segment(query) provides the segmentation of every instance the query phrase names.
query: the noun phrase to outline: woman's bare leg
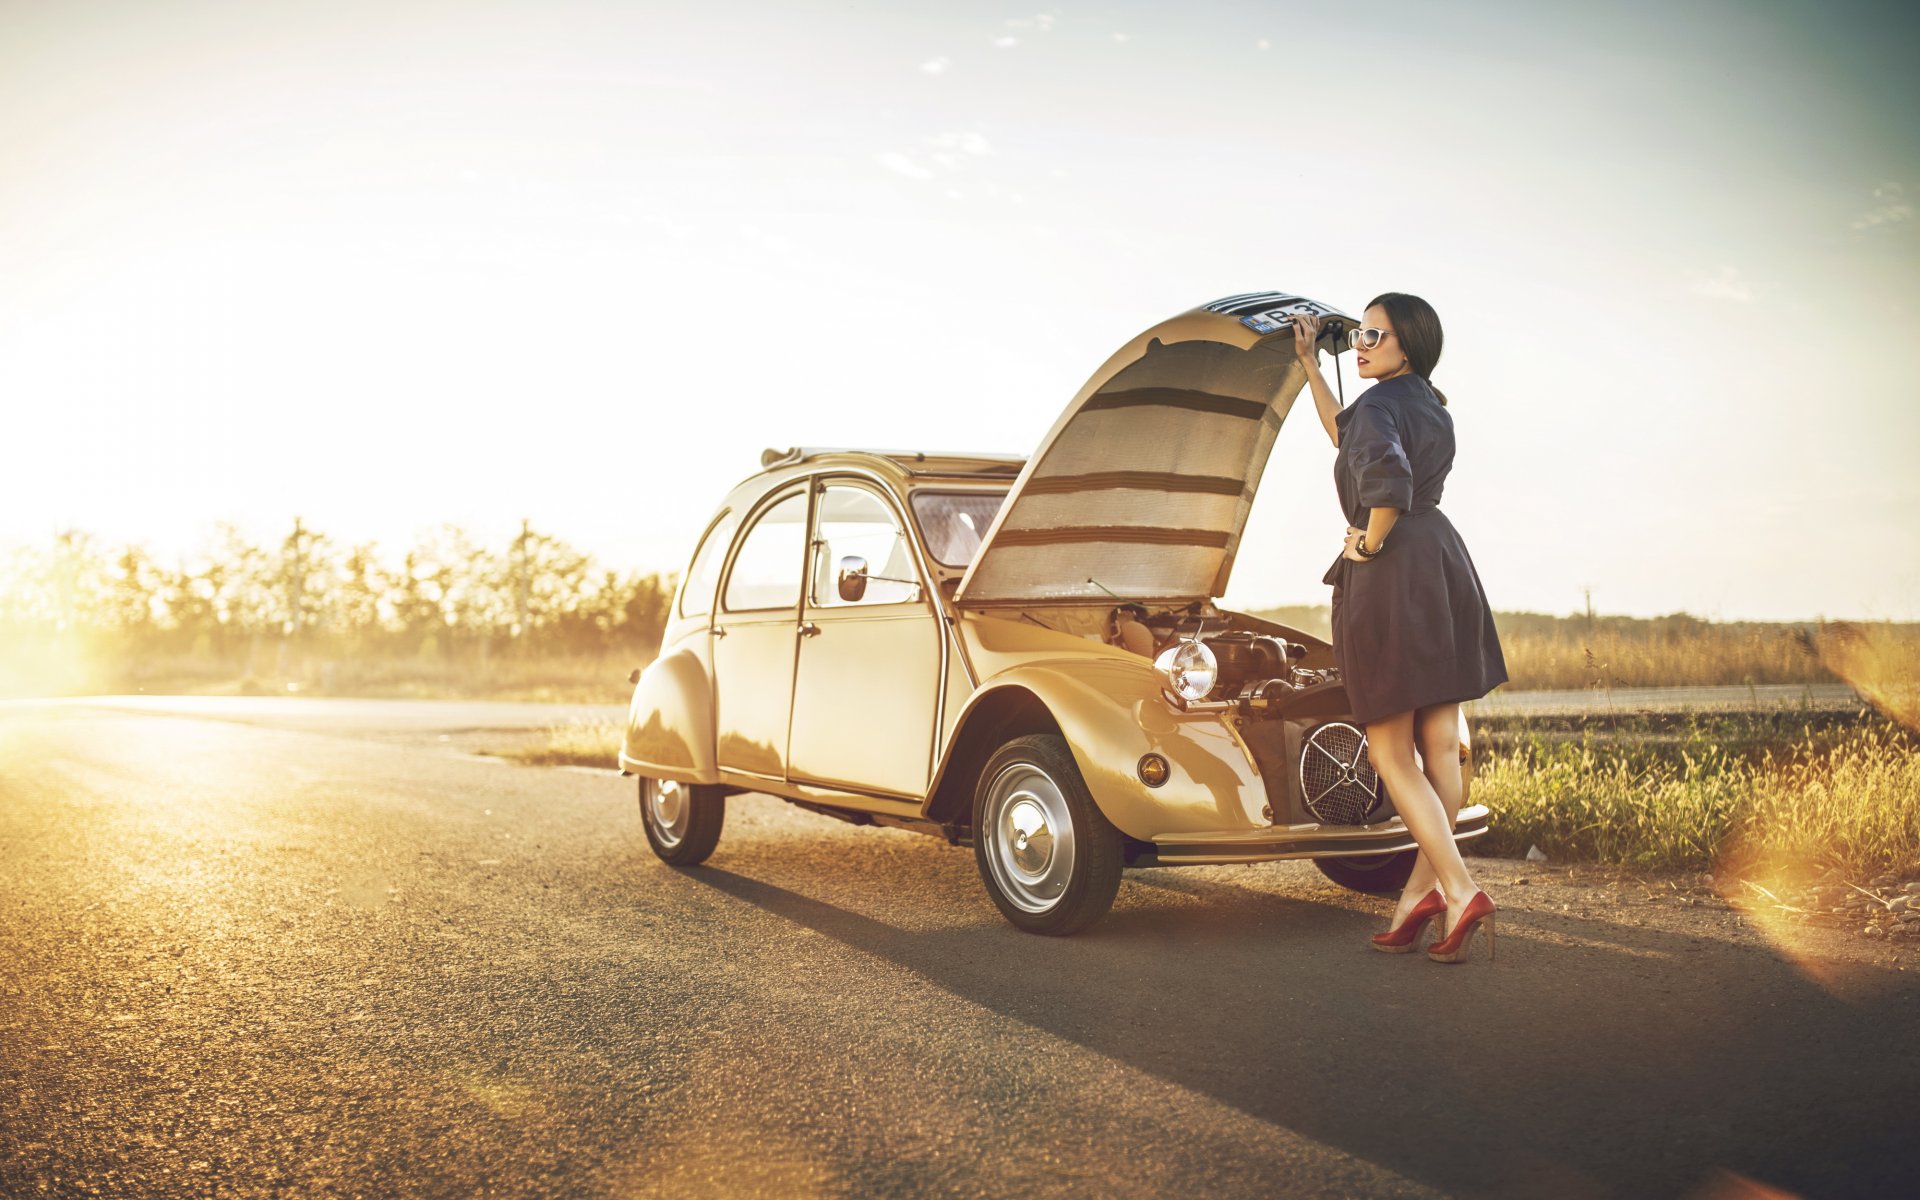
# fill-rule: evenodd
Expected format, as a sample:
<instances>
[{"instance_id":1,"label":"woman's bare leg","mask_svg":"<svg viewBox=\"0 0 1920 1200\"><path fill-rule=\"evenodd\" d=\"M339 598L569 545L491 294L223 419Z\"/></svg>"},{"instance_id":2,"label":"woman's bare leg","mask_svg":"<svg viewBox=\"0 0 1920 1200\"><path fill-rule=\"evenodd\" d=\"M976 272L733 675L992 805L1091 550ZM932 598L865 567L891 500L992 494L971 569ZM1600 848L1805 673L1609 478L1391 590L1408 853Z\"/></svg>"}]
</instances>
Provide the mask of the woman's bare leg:
<instances>
[{"instance_id":1,"label":"woman's bare leg","mask_svg":"<svg viewBox=\"0 0 1920 1200\"><path fill-rule=\"evenodd\" d=\"M1464 792L1459 760L1459 739L1460 706L1456 703L1424 707L1415 711L1415 738L1423 772L1444 805L1451 829L1462 805ZM1396 909L1395 924L1438 884L1437 876L1423 849L1417 855L1415 864Z\"/></svg>"},{"instance_id":2,"label":"woman's bare leg","mask_svg":"<svg viewBox=\"0 0 1920 1200\"><path fill-rule=\"evenodd\" d=\"M1414 838L1449 904L1448 929L1477 888L1452 837L1453 816L1416 760L1416 714L1409 710L1366 725L1370 760L1392 798L1396 808ZM1457 737L1453 745L1457 768ZM1458 786L1454 801L1458 804Z\"/></svg>"}]
</instances>

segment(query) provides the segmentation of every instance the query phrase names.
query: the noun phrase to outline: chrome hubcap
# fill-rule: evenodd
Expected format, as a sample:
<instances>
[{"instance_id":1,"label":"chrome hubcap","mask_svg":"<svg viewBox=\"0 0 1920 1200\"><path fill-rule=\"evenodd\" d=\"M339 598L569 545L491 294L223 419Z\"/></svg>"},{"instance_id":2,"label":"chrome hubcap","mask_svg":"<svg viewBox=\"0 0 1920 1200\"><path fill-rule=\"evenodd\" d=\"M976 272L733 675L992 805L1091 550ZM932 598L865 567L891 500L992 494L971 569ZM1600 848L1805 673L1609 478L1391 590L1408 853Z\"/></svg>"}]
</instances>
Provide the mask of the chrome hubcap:
<instances>
[{"instance_id":1,"label":"chrome hubcap","mask_svg":"<svg viewBox=\"0 0 1920 1200\"><path fill-rule=\"evenodd\" d=\"M1036 876L1043 875L1052 857L1054 838L1043 809L1031 799L1023 797L1010 806L1008 813L1012 859L1022 872Z\"/></svg>"},{"instance_id":2,"label":"chrome hubcap","mask_svg":"<svg viewBox=\"0 0 1920 1200\"><path fill-rule=\"evenodd\" d=\"M686 835L690 814L690 799L685 788L679 782L641 779L641 806L644 818L662 844L670 847L678 844Z\"/></svg>"},{"instance_id":3,"label":"chrome hubcap","mask_svg":"<svg viewBox=\"0 0 1920 1200\"><path fill-rule=\"evenodd\" d=\"M1044 913L1056 905L1065 891L1073 870L1074 850L1072 820L1063 796L1052 778L1032 763L1014 763L1003 769L990 786L980 835L986 839L987 861L997 887L1014 905L1027 912Z\"/></svg>"}]
</instances>

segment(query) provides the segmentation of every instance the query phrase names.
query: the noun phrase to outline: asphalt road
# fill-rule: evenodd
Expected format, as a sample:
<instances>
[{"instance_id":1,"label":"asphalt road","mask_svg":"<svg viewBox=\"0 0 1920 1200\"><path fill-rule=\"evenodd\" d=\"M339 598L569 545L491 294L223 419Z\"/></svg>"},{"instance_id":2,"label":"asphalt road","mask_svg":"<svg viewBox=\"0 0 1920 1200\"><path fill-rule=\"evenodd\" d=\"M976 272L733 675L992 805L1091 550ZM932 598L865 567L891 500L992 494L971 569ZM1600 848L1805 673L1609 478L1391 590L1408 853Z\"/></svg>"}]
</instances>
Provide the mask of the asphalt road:
<instances>
[{"instance_id":1,"label":"asphalt road","mask_svg":"<svg viewBox=\"0 0 1920 1200\"><path fill-rule=\"evenodd\" d=\"M906 832L854 828L760 797L737 798L711 865L680 873L648 855L628 779L502 764L462 754L477 730L551 718L456 706L290 708L259 700L224 707L11 704L0 720L0 1196L1311 1196L1726 1197L1754 1182L1808 1197L1909 1195L1920 1168L1920 982L1911 960L1816 929L1788 933L1674 885L1609 886L1524 863L1475 860L1501 907L1498 960L1450 967L1366 949L1388 905L1335 889L1304 863L1131 872L1107 921L1074 940L1038 939L1007 927L981 892L970 853Z\"/></svg>"}]
</instances>

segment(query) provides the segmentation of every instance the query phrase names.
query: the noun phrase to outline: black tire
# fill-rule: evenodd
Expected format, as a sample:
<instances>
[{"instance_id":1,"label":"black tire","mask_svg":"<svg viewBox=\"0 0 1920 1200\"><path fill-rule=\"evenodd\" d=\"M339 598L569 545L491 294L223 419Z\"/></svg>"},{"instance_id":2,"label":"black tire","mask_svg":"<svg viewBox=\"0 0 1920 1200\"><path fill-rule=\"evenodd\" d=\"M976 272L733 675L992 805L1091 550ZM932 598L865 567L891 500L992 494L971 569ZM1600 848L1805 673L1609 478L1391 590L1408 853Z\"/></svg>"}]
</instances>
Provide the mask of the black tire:
<instances>
[{"instance_id":1,"label":"black tire","mask_svg":"<svg viewBox=\"0 0 1920 1200\"><path fill-rule=\"evenodd\" d=\"M1397 894L1402 891L1417 861L1418 850L1408 850L1371 855L1322 858L1314 860L1317 868L1330 880L1354 891L1371 894Z\"/></svg>"},{"instance_id":2,"label":"black tire","mask_svg":"<svg viewBox=\"0 0 1920 1200\"><path fill-rule=\"evenodd\" d=\"M1104 916L1113 903L1122 874L1124 837L1096 806L1063 739L1056 735L1028 735L1008 741L993 754L977 779L973 807L973 836L977 867L991 899L1010 923L1027 932L1060 937L1079 932Z\"/></svg>"},{"instance_id":3,"label":"black tire","mask_svg":"<svg viewBox=\"0 0 1920 1200\"><path fill-rule=\"evenodd\" d=\"M672 866L692 866L700 864L713 852L723 828L725 812L725 790L715 785L690 785L639 777L638 798L647 841L658 858Z\"/></svg>"}]
</instances>

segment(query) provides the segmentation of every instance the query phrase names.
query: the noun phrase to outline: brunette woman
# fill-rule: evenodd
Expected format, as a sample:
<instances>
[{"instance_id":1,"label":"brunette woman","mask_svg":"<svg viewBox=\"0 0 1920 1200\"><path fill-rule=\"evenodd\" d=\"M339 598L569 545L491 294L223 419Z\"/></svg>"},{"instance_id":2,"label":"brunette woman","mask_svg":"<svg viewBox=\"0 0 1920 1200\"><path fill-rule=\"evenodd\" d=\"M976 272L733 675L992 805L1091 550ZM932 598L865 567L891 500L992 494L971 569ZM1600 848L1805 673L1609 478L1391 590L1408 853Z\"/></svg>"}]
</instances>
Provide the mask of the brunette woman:
<instances>
[{"instance_id":1,"label":"brunette woman","mask_svg":"<svg viewBox=\"0 0 1920 1200\"><path fill-rule=\"evenodd\" d=\"M1418 296L1386 292L1366 306L1362 327L1349 333L1361 378L1378 381L1351 405L1341 409L1317 364L1319 320L1296 318L1294 339L1323 425L1337 449L1335 484L1348 525L1344 550L1323 578L1332 586L1332 643L1355 721L1366 728L1368 757L1420 850L1389 930L1372 938L1377 950L1411 952L1430 918L1444 914L1443 934L1427 951L1433 961L1464 961L1477 930L1485 925L1492 957L1495 905L1475 884L1451 834L1463 791L1459 760L1460 702L1481 697L1508 677L1489 606L1463 540L1437 505L1456 450L1446 399L1429 381L1442 347L1442 326L1432 307Z\"/></svg>"}]
</instances>

